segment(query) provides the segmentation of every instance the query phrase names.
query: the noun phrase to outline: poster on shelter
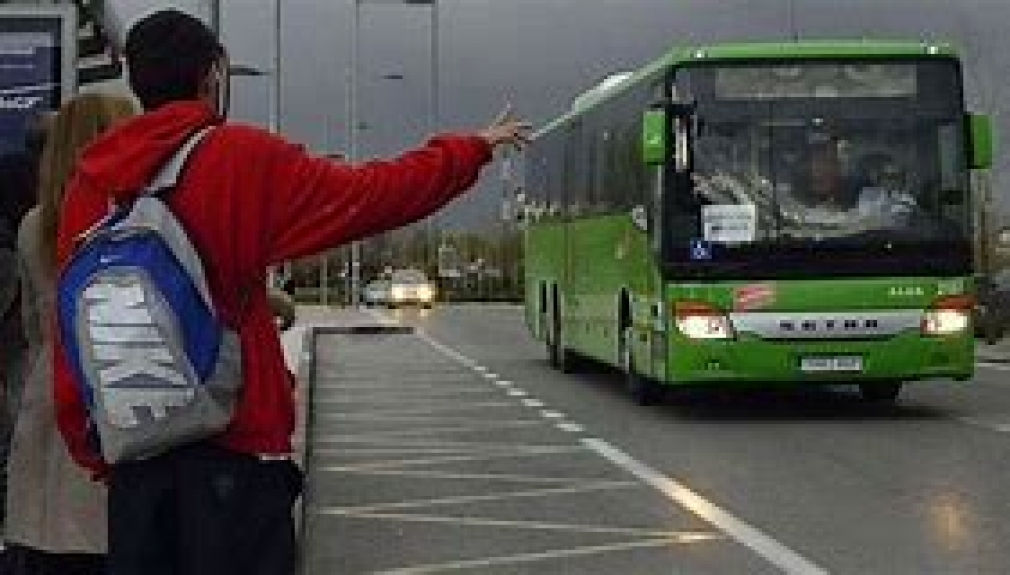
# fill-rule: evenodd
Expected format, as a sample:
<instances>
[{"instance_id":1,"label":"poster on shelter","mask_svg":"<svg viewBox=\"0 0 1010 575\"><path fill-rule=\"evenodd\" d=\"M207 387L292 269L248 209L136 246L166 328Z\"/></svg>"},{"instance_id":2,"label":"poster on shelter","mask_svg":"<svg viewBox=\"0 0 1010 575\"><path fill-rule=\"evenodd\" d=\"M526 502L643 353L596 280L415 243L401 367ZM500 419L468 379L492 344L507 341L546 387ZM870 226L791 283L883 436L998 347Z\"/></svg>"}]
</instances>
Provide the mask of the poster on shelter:
<instances>
[{"instance_id":1,"label":"poster on shelter","mask_svg":"<svg viewBox=\"0 0 1010 575\"><path fill-rule=\"evenodd\" d=\"M0 153L18 152L23 149L26 124L34 116L56 108L60 102L62 86L61 21L55 18L11 17L0 18Z\"/></svg>"}]
</instances>

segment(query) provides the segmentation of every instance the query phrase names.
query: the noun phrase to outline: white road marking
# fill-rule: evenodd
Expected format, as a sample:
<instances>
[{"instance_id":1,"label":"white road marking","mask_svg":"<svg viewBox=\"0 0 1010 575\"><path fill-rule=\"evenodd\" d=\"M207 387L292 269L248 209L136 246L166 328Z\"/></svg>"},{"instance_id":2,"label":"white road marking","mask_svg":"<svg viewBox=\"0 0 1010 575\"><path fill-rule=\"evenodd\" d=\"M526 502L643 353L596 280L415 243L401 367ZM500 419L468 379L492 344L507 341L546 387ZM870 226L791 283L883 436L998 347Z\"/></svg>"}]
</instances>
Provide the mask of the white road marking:
<instances>
[{"instance_id":1,"label":"white road marking","mask_svg":"<svg viewBox=\"0 0 1010 575\"><path fill-rule=\"evenodd\" d=\"M409 445L407 446L363 447L335 447L317 448L313 453L327 456L346 457L362 457L380 455L392 455L405 454L409 455L430 454L449 454L453 455L472 454L505 453L503 452L516 453L516 448L465 448L457 446L423 446Z\"/></svg>"},{"instance_id":2,"label":"white road marking","mask_svg":"<svg viewBox=\"0 0 1010 575\"><path fill-rule=\"evenodd\" d=\"M601 526L557 523L535 521L513 520L475 517L465 517L379 512L360 512L338 508L321 508L315 512L321 515L334 515L350 517L382 519L388 519L409 522L438 523L449 523L474 526L519 528L546 531L611 534L645 535L655 537L674 536L678 531L645 530L636 528ZM705 531L682 531L692 535L710 538L715 534Z\"/></svg>"},{"instance_id":3,"label":"white road marking","mask_svg":"<svg viewBox=\"0 0 1010 575\"><path fill-rule=\"evenodd\" d=\"M441 413L451 413L475 410L486 410L492 408L504 408L515 409L514 403L506 401L488 401L484 402L446 404L442 403L434 403L424 407L416 407L403 409L386 407L372 409L367 412L370 416L431 415ZM334 419L341 420L346 418L349 413L332 411L325 411L315 415L321 419Z\"/></svg>"},{"instance_id":4,"label":"white road marking","mask_svg":"<svg viewBox=\"0 0 1010 575\"><path fill-rule=\"evenodd\" d=\"M980 418L970 417L959 417L956 421L975 427L1002 433L1010 433L1010 422L991 421Z\"/></svg>"},{"instance_id":5,"label":"white road marking","mask_svg":"<svg viewBox=\"0 0 1010 575\"><path fill-rule=\"evenodd\" d=\"M522 404L527 407L538 408L544 407L543 402L539 400L530 398L526 398L521 401Z\"/></svg>"},{"instance_id":6,"label":"white road marking","mask_svg":"<svg viewBox=\"0 0 1010 575\"><path fill-rule=\"evenodd\" d=\"M564 419L565 415L561 412L549 410L542 410L541 413L542 416L548 419Z\"/></svg>"},{"instance_id":7,"label":"white road marking","mask_svg":"<svg viewBox=\"0 0 1010 575\"><path fill-rule=\"evenodd\" d=\"M390 326L399 325L399 322L397 320L370 308L361 308L361 311L371 316L375 319L381 324L385 326Z\"/></svg>"},{"instance_id":8,"label":"white road marking","mask_svg":"<svg viewBox=\"0 0 1010 575\"><path fill-rule=\"evenodd\" d=\"M545 485L557 484L570 485L585 481L579 478L569 478L519 475L511 474L465 473L426 470L420 469L327 469L323 468L320 470L335 472L342 474L389 476L434 479L471 480L517 483L522 484Z\"/></svg>"},{"instance_id":9,"label":"white road marking","mask_svg":"<svg viewBox=\"0 0 1010 575\"><path fill-rule=\"evenodd\" d=\"M583 494L592 492L628 489L644 489L640 482L631 480L623 481L593 481L580 484L511 491L474 495L462 495L428 499L416 499L358 506L335 507L323 508L352 514L381 512L419 508L428 508L443 505L458 505L464 503L485 502L573 494ZM641 535L662 536L667 533L643 529Z\"/></svg>"},{"instance_id":10,"label":"white road marking","mask_svg":"<svg viewBox=\"0 0 1010 575\"><path fill-rule=\"evenodd\" d=\"M1003 371L1010 371L1010 364L987 362L981 361L976 363L976 365L983 368L996 370Z\"/></svg>"},{"instance_id":11,"label":"white road marking","mask_svg":"<svg viewBox=\"0 0 1010 575\"><path fill-rule=\"evenodd\" d=\"M828 571L785 546L773 538L698 495L682 484L641 463L602 440L594 438L582 438L582 443L605 458L652 486L683 507L714 526L739 543L747 547L766 560L790 575L827 575ZM421 333L415 333L423 340L450 357L480 372L484 370L473 360ZM580 425L570 422L559 422L556 428L578 434L585 430ZM427 571L399 571L405 573ZM519 390L510 390L510 395Z\"/></svg>"},{"instance_id":12,"label":"white road marking","mask_svg":"<svg viewBox=\"0 0 1010 575\"><path fill-rule=\"evenodd\" d=\"M495 566L526 564L544 560L551 560L628 550L657 547L665 547L675 544L693 543L718 538L711 535L684 533L668 538L653 538L620 543L615 543L542 552L519 554L434 564L420 565L377 572L375 575L418 575L442 573L452 570L470 570Z\"/></svg>"},{"instance_id":13,"label":"white road marking","mask_svg":"<svg viewBox=\"0 0 1010 575\"><path fill-rule=\"evenodd\" d=\"M427 466L453 462L466 462L487 461L514 458L527 458L584 452L584 446L546 448L534 451L530 450L472 455L451 455L409 459L396 459L380 461L370 461L365 463L319 466L319 469L327 471L345 471L383 469L398 469L416 466ZM331 451L330 452L339 455L339 451Z\"/></svg>"},{"instance_id":14,"label":"white road marking","mask_svg":"<svg viewBox=\"0 0 1010 575\"><path fill-rule=\"evenodd\" d=\"M442 344L432 339L422 330L415 330L414 335L440 351L445 355L463 365L472 369L479 367L477 362Z\"/></svg>"},{"instance_id":15,"label":"white road marking","mask_svg":"<svg viewBox=\"0 0 1010 575\"><path fill-rule=\"evenodd\" d=\"M747 547L786 573L801 575L828 574L826 570L788 548L773 538L741 520L692 491L681 483L638 461L602 440L594 438L585 438L581 442L607 459L658 490L672 500L714 526L739 543Z\"/></svg>"},{"instance_id":16,"label":"white road marking","mask_svg":"<svg viewBox=\"0 0 1010 575\"><path fill-rule=\"evenodd\" d=\"M465 390L480 388L474 383L472 374L467 374L466 378L459 377L445 378L439 378L435 380L423 380L413 379L409 385L401 382L397 384L379 383L372 384L366 383L359 383L343 385L339 382L329 382L316 388L321 392L352 392L393 393L427 392L431 391L438 392ZM359 377L355 381L362 381Z\"/></svg>"},{"instance_id":17,"label":"white road marking","mask_svg":"<svg viewBox=\"0 0 1010 575\"><path fill-rule=\"evenodd\" d=\"M343 414L330 412L327 418L349 423L378 423L385 422L446 424L461 425L476 425L488 422L488 416L469 417L461 416L454 417L443 414L404 414L364 413Z\"/></svg>"},{"instance_id":18,"label":"white road marking","mask_svg":"<svg viewBox=\"0 0 1010 575\"><path fill-rule=\"evenodd\" d=\"M426 393L422 390L410 391L405 391L399 394L393 391L361 393L350 396L333 389L326 390L327 397L314 398L313 402L324 403L366 403L370 402L381 403L394 403L401 402L405 403L431 401L439 400L444 401L465 394L488 394L495 393L495 389L483 387L468 387L455 390L432 390Z\"/></svg>"},{"instance_id":19,"label":"white road marking","mask_svg":"<svg viewBox=\"0 0 1010 575\"><path fill-rule=\"evenodd\" d=\"M406 429L400 428L354 433L345 433L342 437L347 439L366 438L381 438L385 439L444 434L472 433L486 430L533 427L544 425L542 420L536 420L517 420L482 422L480 424L451 426L438 426Z\"/></svg>"},{"instance_id":20,"label":"white road marking","mask_svg":"<svg viewBox=\"0 0 1010 575\"><path fill-rule=\"evenodd\" d=\"M326 435L320 434L314 435L314 441L322 443L331 443L365 445L392 446L427 446L444 447L451 446L463 449L513 449L517 447L554 447L571 445L568 443L559 443L529 444L510 442L506 443L448 440L436 438L406 438L398 437L394 438L372 437L368 436L362 437L349 437L343 433Z\"/></svg>"}]
</instances>

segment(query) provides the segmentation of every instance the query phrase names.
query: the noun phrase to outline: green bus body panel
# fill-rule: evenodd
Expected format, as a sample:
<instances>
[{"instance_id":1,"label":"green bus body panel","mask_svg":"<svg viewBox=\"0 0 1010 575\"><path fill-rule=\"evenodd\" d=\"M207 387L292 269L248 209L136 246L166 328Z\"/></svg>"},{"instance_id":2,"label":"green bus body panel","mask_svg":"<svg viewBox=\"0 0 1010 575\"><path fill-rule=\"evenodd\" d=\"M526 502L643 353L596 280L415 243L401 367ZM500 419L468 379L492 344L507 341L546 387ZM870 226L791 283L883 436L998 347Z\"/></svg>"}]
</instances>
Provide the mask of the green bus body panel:
<instances>
[{"instance_id":1,"label":"green bus body panel","mask_svg":"<svg viewBox=\"0 0 1010 575\"><path fill-rule=\"evenodd\" d=\"M583 355L608 363L617 364L617 338L621 294L658 293L658 273L653 265L647 235L633 225L629 215L610 215L584 219L562 224L556 222L535 224L526 234L524 260L526 279L526 320L531 332L539 339L545 339L546 321L544 314L551 305L553 294L558 292L565 345ZM566 242L570 253L580 255L565 259Z\"/></svg>"},{"instance_id":2,"label":"green bus body panel","mask_svg":"<svg viewBox=\"0 0 1010 575\"><path fill-rule=\"evenodd\" d=\"M571 254L579 254L570 258L570 274L566 289L566 340L572 348L589 357L617 365L617 339L619 328L620 299L622 294L655 293L658 285L658 274L647 265L652 260L648 245L648 236L633 226L629 215L618 215L573 221L569 225L568 245ZM630 305L632 311L639 308ZM636 318L626 318L633 322Z\"/></svg>"},{"instance_id":3,"label":"green bus body panel","mask_svg":"<svg viewBox=\"0 0 1010 575\"><path fill-rule=\"evenodd\" d=\"M564 226L561 222L537 223L536 232L525 234L524 251L524 266L527 279L525 283L526 295L526 319L532 333L539 339L546 339L546 314L551 301L551 288L562 282L565 267L563 250L565 234Z\"/></svg>"},{"instance_id":4,"label":"green bus body panel","mask_svg":"<svg viewBox=\"0 0 1010 575\"><path fill-rule=\"evenodd\" d=\"M699 283L670 283L666 296L668 301L699 301L711 304L725 312L835 312L844 311L926 309L940 297L966 295L972 291L967 278L877 277L867 278L845 278ZM762 288L763 297L747 309L740 309L737 303L739 293L750 288Z\"/></svg>"}]
</instances>

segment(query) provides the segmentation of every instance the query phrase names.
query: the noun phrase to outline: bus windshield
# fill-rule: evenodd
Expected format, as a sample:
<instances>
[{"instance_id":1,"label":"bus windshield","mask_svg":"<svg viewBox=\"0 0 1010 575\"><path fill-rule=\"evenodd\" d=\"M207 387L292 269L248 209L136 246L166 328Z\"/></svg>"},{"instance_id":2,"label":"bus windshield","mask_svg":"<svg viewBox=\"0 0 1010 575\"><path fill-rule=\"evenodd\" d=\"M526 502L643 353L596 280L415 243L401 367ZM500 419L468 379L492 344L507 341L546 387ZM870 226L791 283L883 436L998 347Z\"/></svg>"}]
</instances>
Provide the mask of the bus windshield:
<instances>
[{"instance_id":1,"label":"bus windshield","mask_svg":"<svg viewBox=\"0 0 1010 575\"><path fill-rule=\"evenodd\" d=\"M965 273L970 265L970 188L965 149L962 99L958 65L952 61L816 61L739 65L706 65L680 71L676 78L676 89L696 104L691 175L670 186L665 203L664 258L674 274L711 277L825 275L857 275Z\"/></svg>"}]
</instances>

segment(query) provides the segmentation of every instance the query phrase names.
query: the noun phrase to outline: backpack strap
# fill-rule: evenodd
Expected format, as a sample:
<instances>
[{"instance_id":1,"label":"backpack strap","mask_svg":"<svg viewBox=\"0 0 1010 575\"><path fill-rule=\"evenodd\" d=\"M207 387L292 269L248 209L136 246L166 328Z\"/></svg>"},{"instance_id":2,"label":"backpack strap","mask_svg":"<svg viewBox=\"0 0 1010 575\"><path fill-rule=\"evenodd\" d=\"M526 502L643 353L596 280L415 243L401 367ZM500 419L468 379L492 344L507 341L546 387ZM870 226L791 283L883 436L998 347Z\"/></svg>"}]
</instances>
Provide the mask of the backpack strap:
<instances>
[{"instance_id":1,"label":"backpack strap","mask_svg":"<svg viewBox=\"0 0 1010 575\"><path fill-rule=\"evenodd\" d=\"M181 266L185 269L210 310L217 314L198 251L180 222L171 213L171 209L162 196L175 188L189 158L197 146L214 127L208 125L190 136L159 171L148 186L143 191L129 206L119 220L112 225L109 233L117 233L120 229L141 228L157 229L165 240L167 245Z\"/></svg>"},{"instance_id":2,"label":"backpack strap","mask_svg":"<svg viewBox=\"0 0 1010 575\"><path fill-rule=\"evenodd\" d=\"M173 189L176 185L192 153L205 136L213 130L215 126L211 125L203 128L191 135L184 143L162 167L151 181L145 188L142 194L144 196L159 196Z\"/></svg>"}]
</instances>

